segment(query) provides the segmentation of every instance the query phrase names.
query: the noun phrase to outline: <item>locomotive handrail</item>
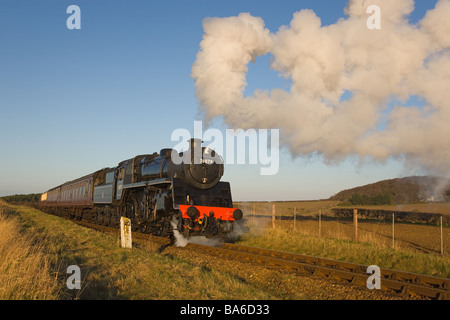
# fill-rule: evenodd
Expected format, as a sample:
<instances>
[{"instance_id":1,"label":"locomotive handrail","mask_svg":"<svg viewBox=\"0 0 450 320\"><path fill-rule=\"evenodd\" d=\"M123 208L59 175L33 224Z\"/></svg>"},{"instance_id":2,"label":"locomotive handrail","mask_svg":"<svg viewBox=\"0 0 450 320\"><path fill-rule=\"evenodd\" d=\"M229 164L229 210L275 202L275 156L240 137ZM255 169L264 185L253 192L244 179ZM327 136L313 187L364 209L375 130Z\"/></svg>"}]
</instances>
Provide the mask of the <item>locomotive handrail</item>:
<instances>
[{"instance_id":1,"label":"locomotive handrail","mask_svg":"<svg viewBox=\"0 0 450 320\"><path fill-rule=\"evenodd\" d=\"M167 183L171 183L171 180L170 180L166 178L160 178L162 179L158 179L149 181L144 181L130 184L124 185L123 184L123 189L128 189L133 188L142 187L159 184Z\"/></svg>"}]
</instances>

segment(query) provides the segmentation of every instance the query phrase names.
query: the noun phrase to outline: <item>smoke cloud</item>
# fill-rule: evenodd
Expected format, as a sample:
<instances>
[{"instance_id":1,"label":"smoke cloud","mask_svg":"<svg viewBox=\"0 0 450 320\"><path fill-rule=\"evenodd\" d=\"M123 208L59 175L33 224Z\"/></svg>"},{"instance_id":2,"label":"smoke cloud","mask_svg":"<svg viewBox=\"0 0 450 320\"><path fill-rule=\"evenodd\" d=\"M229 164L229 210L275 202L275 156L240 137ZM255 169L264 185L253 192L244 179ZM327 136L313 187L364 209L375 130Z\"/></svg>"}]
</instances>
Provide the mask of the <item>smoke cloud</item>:
<instances>
[{"instance_id":1,"label":"smoke cloud","mask_svg":"<svg viewBox=\"0 0 450 320\"><path fill-rule=\"evenodd\" d=\"M321 20L312 10L302 10L294 14L289 26L283 26L275 34L265 27L263 19L244 12L235 17L204 19L203 24L204 34L192 71L198 101L207 121L220 116L230 126L236 128L280 128L281 142L296 156L320 153L329 162L340 161L355 154L362 160L371 159L383 162L389 158L405 159L406 163L442 174L450 173L450 0L441 0L416 24L409 23L408 17L414 10L414 0L387 1L383 0L350 0L344 10L347 16L334 24L322 26ZM257 90L250 95L244 95L249 62L264 54L272 55L270 67L292 83L290 89ZM370 30L366 25L369 5L378 5L381 13L381 29ZM408 102L417 101L416 106Z\"/></svg>"}]
</instances>

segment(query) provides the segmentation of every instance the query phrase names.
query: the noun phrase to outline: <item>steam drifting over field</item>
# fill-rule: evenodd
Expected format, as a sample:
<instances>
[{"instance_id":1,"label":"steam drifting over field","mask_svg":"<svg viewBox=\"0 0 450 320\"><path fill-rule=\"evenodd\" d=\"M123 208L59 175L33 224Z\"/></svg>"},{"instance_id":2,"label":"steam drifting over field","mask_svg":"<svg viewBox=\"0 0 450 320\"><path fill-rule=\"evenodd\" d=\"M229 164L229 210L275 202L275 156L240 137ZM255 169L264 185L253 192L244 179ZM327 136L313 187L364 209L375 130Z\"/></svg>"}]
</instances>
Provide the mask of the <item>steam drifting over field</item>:
<instances>
[{"instance_id":1,"label":"steam drifting over field","mask_svg":"<svg viewBox=\"0 0 450 320\"><path fill-rule=\"evenodd\" d=\"M384 161L391 157L405 159L407 164L421 167L434 173L445 174L450 172L450 82L450 0L441 0L416 24L409 23L408 17L414 9L414 1L350 0L344 10L347 17L327 26L322 26L320 18L312 10L302 10L295 13L289 26L283 26L275 34L266 28L263 19L244 12L234 17L205 19L203 23L204 34L196 60L192 68L197 98L207 121L221 116L228 125L237 128L281 128L281 142L295 155L321 154L329 162L339 161L356 154L361 160L368 159ZM244 95L249 62L264 54L272 54L271 68L287 79L293 80L289 91L281 89L259 90L248 96ZM365 23L370 16L366 11L370 5L378 5L381 10L381 30L369 30ZM417 105L411 105L408 101L418 101Z\"/></svg>"}]
</instances>

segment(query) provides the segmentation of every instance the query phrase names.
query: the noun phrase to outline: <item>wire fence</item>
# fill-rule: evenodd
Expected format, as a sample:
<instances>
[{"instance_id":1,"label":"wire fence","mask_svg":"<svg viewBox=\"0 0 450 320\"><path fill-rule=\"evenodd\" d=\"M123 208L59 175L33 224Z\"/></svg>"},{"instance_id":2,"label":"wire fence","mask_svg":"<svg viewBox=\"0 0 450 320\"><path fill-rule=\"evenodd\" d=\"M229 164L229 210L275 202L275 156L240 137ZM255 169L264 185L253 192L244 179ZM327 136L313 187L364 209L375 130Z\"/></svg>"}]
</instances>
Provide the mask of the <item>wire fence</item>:
<instances>
[{"instance_id":1,"label":"wire fence","mask_svg":"<svg viewBox=\"0 0 450 320\"><path fill-rule=\"evenodd\" d=\"M245 221L250 230L257 231L272 229L281 229L291 232L313 236L371 243L380 246L398 249L405 249L448 256L450 251L450 215L430 214L382 210L336 208L333 203L318 204L308 207L298 207L290 206L285 203L240 203L236 205L244 211Z\"/></svg>"}]
</instances>

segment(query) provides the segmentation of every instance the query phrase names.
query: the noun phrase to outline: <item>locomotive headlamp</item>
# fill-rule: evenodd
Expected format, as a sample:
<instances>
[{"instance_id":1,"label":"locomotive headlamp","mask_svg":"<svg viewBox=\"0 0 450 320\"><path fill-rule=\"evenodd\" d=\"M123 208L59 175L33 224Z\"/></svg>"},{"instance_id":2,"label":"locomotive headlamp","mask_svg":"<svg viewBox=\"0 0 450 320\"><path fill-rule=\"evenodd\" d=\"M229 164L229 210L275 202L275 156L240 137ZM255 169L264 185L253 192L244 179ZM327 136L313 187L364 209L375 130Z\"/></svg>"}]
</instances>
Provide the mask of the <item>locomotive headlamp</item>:
<instances>
[{"instance_id":1,"label":"locomotive headlamp","mask_svg":"<svg viewBox=\"0 0 450 320\"><path fill-rule=\"evenodd\" d=\"M243 214L242 210L238 209L236 209L235 211L234 209L233 216L234 220L241 220L243 218Z\"/></svg>"}]
</instances>

